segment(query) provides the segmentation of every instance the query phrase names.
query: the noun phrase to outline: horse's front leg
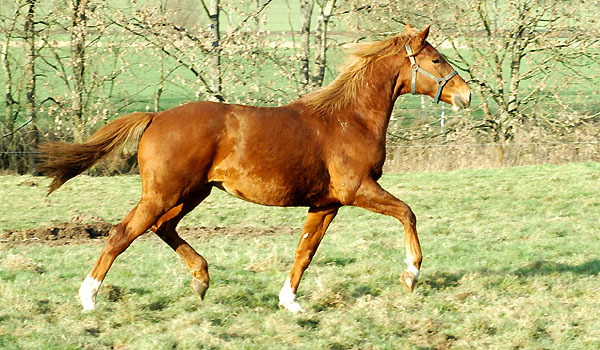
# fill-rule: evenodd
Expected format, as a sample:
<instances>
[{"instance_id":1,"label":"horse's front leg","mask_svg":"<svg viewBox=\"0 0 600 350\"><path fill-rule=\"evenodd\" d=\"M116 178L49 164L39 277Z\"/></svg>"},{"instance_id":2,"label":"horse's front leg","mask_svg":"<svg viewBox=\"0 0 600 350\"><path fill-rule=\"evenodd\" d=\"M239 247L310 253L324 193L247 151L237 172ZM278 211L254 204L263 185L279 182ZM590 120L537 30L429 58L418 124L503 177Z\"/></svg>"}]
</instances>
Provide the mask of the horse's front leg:
<instances>
[{"instance_id":1,"label":"horse's front leg","mask_svg":"<svg viewBox=\"0 0 600 350\"><path fill-rule=\"evenodd\" d=\"M367 180L361 184L354 201L352 205L366 209L370 211L394 217L400 221L403 225L405 233L406 247L406 260L407 268L401 277L401 281L405 288L411 293L414 289L418 280L422 258L422 254L416 228L416 218L413 212L409 206L386 191L374 180Z\"/></svg>"},{"instance_id":2,"label":"horse's front leg","mask_svg":"<svg viewBox=\"0 0 600 350\"><path fill-rule=\"evenodd\" d=\"M279 304L293 313L304 312L304 310L298 302L296 294L302 275L309 265L329 225L337 213L339 207L314 208L310 208L295 255L295 260L292 269L281 290L279 296Z\"/></svg>"}]
</instances>

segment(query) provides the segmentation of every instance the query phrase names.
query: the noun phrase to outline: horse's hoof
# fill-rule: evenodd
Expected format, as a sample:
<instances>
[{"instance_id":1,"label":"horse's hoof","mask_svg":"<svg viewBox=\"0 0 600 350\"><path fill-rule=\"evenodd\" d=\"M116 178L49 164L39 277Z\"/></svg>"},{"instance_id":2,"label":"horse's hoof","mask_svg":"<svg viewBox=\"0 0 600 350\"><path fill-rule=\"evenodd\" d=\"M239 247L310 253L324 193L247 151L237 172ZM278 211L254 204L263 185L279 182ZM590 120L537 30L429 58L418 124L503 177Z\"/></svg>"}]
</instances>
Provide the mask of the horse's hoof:
<instances>
[{"instance_id":1,"label":"horse's hoof","mask_svg":"<svg viewBox=\"0 0 600 350\"><path fill-rule=\"evenodd\" d=\"M82 312L86 313L95 310L95 301L96 295L100 286L102 282L95 279L88 275L85 279L80 288L78 293L81 304L83 308Z\"/></svg>"},{"instance_id":2,"label":"horse's hoof","mask_svg":"<svg viewBox=\"0 0 600 350\"><path fill-rule=\"evenodd\" d=\"M191 286L193 291L196 293L201 301L203 300L206 292L208 288L208 284L200 281L196 278L192 278Z\"/></svg>"},{"instance_id":3,"label":"horse's hoof","mask_svg":"<svg viewBox=\"0 0 600 350\"><path fill-rule=\"evenodd\" d=\"M294 301L283 303L279 302L279 307L284 308L291 312L293 314L302 314L306 312L306 311L295 299Z\"/></svg>"},{"instance_id":4,"label":"horse's hoof","mask_svg":"<svg viewBox=\"0 0 600 350\"><path fill-rule=\"evenodd\" d=\"M93 303L86 302L82 302L82 305L83 307L81 312L84 313L89 313L94 311L95 309L95 304Z\"/></svg>"},{"instance_id":5,"label":"horse's hoof","mask_svg":"<svg viewBox=\"0 0 600 350\"><path fill-rule=\"evenodd\" d=\"M412 293L417 283L417 276L413 273L409 271L404 271L401 277L401 281L403 285L408 292Z\"/></svg>"}]
</instances>

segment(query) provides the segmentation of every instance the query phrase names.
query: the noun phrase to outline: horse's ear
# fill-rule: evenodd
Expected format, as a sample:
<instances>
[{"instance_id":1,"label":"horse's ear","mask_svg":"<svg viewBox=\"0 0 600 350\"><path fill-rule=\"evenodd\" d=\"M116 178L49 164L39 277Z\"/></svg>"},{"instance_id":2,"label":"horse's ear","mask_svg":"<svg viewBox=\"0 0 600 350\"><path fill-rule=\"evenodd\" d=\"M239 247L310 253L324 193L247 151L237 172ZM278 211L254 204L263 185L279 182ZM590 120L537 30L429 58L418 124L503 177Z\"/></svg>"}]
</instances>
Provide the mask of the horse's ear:
<instances>
[{"instance_id":1,"label":"horse's ear","mask_svg":"<svg viewBox=\"0 0 600 350\"><path fill-rule=\"evenodd\" d=\"M413 29L412 25L409 23L407 23L406 26L406 33L410 33Z\"/></svg>"},{"instance_id":2,"label":"horse's ear","mask_svg":"<svg viewBox=\"0 0 600 350\"><path fill-rule=\"evenodd\" d=\"M421 32L415 37L415 40L419 47L422 47L429 33L430 27L430 25L429 25Z\"/></svg>"}]
</instances>

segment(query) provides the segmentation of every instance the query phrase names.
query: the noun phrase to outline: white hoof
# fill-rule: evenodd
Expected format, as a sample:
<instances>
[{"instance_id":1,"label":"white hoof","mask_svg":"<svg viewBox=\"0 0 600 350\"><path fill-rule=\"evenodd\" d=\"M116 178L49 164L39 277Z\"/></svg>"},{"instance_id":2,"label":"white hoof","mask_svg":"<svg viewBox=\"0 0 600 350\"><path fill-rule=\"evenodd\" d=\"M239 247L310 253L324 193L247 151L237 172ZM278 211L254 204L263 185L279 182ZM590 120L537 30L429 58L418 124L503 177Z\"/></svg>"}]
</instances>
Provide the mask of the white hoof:
<instances>
[{"instance_id":1,"label":"white hoof","mask_svg":"<svg viewBox=\"0 0 600 350\"><path fill-rule=\"evenodd\" d=\"M90 312L95 310L95 302L91 299L84 299L80 297L81 303L83 307L82 312L83 313L85 313Z\"/></svg>"},{"instance_id":2,"label":"white hoof","mask_svg":"<svg viewBox=\"0 0 600 350\"><path fill-rule=\"evenodd\" d=\"M293 302L284 303L286 304L280 302L280 304L279 305L294 314L299 314L304 313L306 312L304 308L296 301L291 301Z\"/></svg>"},{"instance_id":3,"label":"white hoof","mask_svg":"<svg viewBox=\"0 0 600 350\"><path fill-rule=\"evenodd\" d=\"M102 282L95 279L88 275L85 279L81 286L79 290L79 298L83 308L82 312L87 312L91 311L95 309L95 298L99 288Z\"/></svg>"},{"instance_id":4,"label":"white hoof","mask_svg":"<svg viewBox=\"0 0 600 350\"><path fill-rule=\"evenodd\" d=\"M279 294L279 305L285 308L291 312L295 314L300 313L304 313L305 311L303 307L298 303L296 294L292 290L289 277L288 277L285 282Z\"/></svg>"},{"instance_id":5,"label":"white hoof","mask_svg":"<svg viewBox=\"0 0 600 350\"><path fill-rule=\"evenodd\" d=\"M420 270L413 264L413 259L409 256L406 260L407 268L405 272L401 275L401 281L404 286L409 292L413 292L418 280L420 274Z\"/></svg>"},{"instance_id":6,"label":"white hoof","mask_svg":"<svg viewBox=\"0 0 600 350\"><path fill-rule=\"evenodd\" d=\"M407 266L406 272L407 272L411 273L414 277L415 281L417 281L419 277L420 273L420 271L419 269L415 267L413 263L409 261L406 262Z\"/></svg>"}]
</instances>

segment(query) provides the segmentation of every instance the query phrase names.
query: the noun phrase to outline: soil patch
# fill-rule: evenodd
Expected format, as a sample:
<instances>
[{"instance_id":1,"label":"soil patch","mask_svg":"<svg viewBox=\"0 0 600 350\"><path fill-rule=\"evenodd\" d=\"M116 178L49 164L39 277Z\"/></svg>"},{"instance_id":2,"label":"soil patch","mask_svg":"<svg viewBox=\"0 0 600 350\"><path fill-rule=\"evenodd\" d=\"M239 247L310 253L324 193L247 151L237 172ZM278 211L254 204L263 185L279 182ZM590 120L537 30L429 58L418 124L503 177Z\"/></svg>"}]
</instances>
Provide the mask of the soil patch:
<instances>
[{"instance_id":1,"label":"soil patch","mask_svg":"<svg viewBox=\"0 0 600 350\"><path fill-rule=\"evenodd\" d=\"M10 247L36 244L56 246L97 242L103 242L107 236L112 225L99 217L89 216L75 216L68 222L54 224L38 228L32 228L19 230L5 229L0 233L0 246ZM178 228L178 232L183 239L208 239L216 237L253 236L295 235L300 233L300 229L285 226L268 228L246 227L209 227L200 226L196 227L184 227ZM137 240L157 237L147 232Z\"/></svg>"}]
</instances>

